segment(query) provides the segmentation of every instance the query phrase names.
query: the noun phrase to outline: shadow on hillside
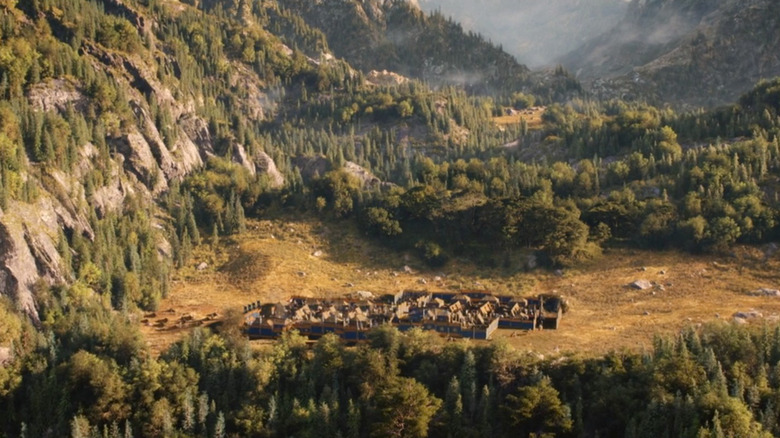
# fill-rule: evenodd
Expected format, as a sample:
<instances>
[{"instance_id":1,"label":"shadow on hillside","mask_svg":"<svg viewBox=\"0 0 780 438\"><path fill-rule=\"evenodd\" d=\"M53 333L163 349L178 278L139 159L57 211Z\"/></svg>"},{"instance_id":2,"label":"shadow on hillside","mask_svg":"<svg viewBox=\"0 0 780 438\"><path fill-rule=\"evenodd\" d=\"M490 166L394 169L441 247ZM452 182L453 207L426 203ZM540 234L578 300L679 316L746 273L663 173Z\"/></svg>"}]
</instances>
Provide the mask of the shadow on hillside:
<instances>
[{"instance_id":1,"label":"shadow on hillside","mask_svg":"<svg viewBox=\"0 0 780 438\"><path fill-rule=\"evenodd\" d=\"M265 230L261 231L274 233L274 239L303 239L307 237L299 230L308 229L313 240L311 244L323 253L319 257L333 263L355 265L363 271L382 270L400 273L411 271L422 277L431 277L455 275L472 277L505 279L527 272L553 275L555 269L540 267L544 262L539 255L536 269L528 271L528 258L534 252L517 250L508 255L503 251L487 243L481 248L471 248L458 254L452 254L443 266L429 266L411 245L395 245L391 242L383 242L364 233L355 223L353 219L335 220L322 220L308 215L289 212L264 215L263 219L272 221L275 226L275 231ZM479 285L468 284L462 287L479 287Z\"/></svg>"}]
</instances>

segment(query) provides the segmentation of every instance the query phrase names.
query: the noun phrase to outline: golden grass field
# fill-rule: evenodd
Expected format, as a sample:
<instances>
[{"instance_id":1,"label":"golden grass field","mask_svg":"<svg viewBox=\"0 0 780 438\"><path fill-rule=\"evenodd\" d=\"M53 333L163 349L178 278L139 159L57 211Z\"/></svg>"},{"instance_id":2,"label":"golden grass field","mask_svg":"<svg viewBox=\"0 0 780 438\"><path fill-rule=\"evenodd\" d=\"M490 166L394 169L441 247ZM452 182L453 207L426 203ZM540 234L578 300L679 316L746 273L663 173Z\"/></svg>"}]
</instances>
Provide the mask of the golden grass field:
<instances>
[{"instance_id":1,"label":"golden grass field","mask_svg":"<svg viewBox=\"0 0 780 438\"><path fill-rule=\"evenodd\" d=\"M536 130L541 128L543 124L542 120L542 116L546 108L547 107L535 107L524 110L519 110L514 114L495 117L493 119L494 123L500 126L503 125L515 125L520 124L522 120L526 121L529 130Z\"/></svg>"},{"instance_id":2,"label":"golden grass field","mask_svg":"<svg viewBox=\"0 0 780 438\"><path fill-rule=\"evenodd\" d=\"M639 350L651 348L653 335L674 333L683 327L718 320L732 321L734 312L756 310L764 316L749 321L753 325L780 318L780 297L752 296L748 293L761 287L774 288L780 286L780 262L773 257L766 263L759 248L739 247L732 256L697 256L673 251L657 252L612 248L599 258L565 270L560 277L547 270L538 270L528 273L501 268L489 269L455 259L440 269L426 269L413 254L402 254L391 251L362 236L352 224L323 223L310 219L298 220L288 216L277 219L248 221L246 234L230 239L224 238L214 251L208 241L196 249L189 265L176 273L170 294L162 302L155 318L166 318L170 321L157 327L143 323L141 328L153 352L158 353L187 333L194 324L215 313L205 324L217 323L226 313L240 311L242 306L253 301L271 302L285 299L292 295L319 296L338 296L356 290L367 290L376 294L393 293L407 289L423 290L484 289L502 294L533 295L540 293L557 293L569 302L569 311L563 317L559 330L527 332L499 330L493 338L504 338L516 348L546 355L573 351L597 353L623 349ZM664 287L643 291L630 289L627 284L638 279L646 279ZM178 328L174 321L189 314L194 320ZM209 266L202 270L195 268L203 262ZM413 268L413 273L404 272L404 265Z\"/></svg>"}]
</instances>

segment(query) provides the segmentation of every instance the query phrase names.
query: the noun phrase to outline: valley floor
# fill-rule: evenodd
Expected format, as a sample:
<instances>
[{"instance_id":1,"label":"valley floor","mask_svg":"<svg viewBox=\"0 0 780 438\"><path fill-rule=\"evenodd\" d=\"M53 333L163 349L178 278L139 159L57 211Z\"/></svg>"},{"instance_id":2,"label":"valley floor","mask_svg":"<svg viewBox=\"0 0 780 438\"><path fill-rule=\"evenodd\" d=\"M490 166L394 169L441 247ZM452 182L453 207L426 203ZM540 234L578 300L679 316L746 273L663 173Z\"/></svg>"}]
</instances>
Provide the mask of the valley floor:
<instances>
[{"instance_id":1,"label":"valley floor","mask_svg":"<svg viewBox=\"0 0 780 438\"><path fill-rule=\"evenodd\" d=\"M611 249L598 259L564 270L561 276L547 270L525 271L500 268L488 269L457 259L438 269L426 269L413 255L396 253L363 237L352 225L327 224L312 220L295 221L286 216L277 220L248 221L246 233L231 239L223 239L214 251L208 240L196 249L189 264L177 273L170 295L161 302L159 311L141 327L152 350L158 354L198 324L236 323L242 307L252 301L271 302L287 299L292 295L333 297L360 289L381 294L409 290L485 289L496 293L528 296L549 292L561 295L569 302L569 310L563 317L559 330L528 332L499 330L493 339L503 339L516 348L544 355L569 352L600 353L622 349L651 350L654 335L672 333L685 326L720 321L755 324L780 319L780 297L751 295L759 288L778 288L780 284L780 260L772 256L767 262L759 248L739 247L729 257L697 256L678 252ZM641 279L651 281L655 286L644 291L631 288L627 284ZM734 322L735 312L752 313L751 317Z\"/></svg>"}]
</instances>

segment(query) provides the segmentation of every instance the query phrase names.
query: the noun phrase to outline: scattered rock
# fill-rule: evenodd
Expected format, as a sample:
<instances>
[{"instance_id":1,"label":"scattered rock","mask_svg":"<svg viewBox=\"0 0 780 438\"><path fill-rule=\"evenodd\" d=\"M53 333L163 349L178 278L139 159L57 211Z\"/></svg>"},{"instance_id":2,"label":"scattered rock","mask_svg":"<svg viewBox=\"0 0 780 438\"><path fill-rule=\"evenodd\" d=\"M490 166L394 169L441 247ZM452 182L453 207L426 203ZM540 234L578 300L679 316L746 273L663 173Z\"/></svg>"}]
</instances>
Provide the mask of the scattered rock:
<instances>
[{"instance_id":1,"label":"scattered rock","mask_svg":"<svg viewBox=\"0 0 780 438\"><path fill-rule=\"evenodd\" d=\"M628 286L635 289L641 290L645 290L650 288L654 285L649 281L644 279L639 279L629 284Z\"/></svg>"},{"instance_id":2,"label":"scattered rock","mask_svg":"<svg viewBox=\"0 0 780 438\"><path fill-rule=\"evenodd\" d=\"M751 295L759 296L763 296L780 297L780 290L768 288L759 288L751 293Z\"/></svg>"},{"instance_id":3,"label":"scattered rock","mask_svg":"<svg viewBox=\"0 0 780 438\"><path fill-rule=\"evenodd\" d=\"M666 271L664 270L660 270L659 273L659 275L665 275L666 273Z\"/></svg>"},{"instance_id":4,"label":"scattered rock","mask_svg":"<svg viewBox=\"0 0 780 438\"><path fill-rule=\"evenodd\" d=\"M427 282L424 278L420 278L419 280L418 278L418 283L421 284L427 284Z\"/></svg>"},{"instance_id":5,"label":"scattered rock","mask_svg":"<svg viewBox=\"0 0 780 438\"><path fill-rule=\"evenodd\" d=\"M762 318L763 314L762 313L754 309L747 312L738 312L734 313L733 317L735 318L747 320L757 318Z\"/></svg>"},{"instance_id":6,"label":"scattered rock","mask_svg":"<svg viewBox=\"0 0 780 438\"><path fill-rule=\"evenodd\" d=\"M403 268L403 271L408 274L410 274L414 273L413 269L407 265L406 264Z\"/></svg>"},{"instance_id":7,"label":"scattered rock","mask_svg":"<svg viewBox=\"0 0 780 438\"><path fill-rule=\"evenodd\" d=\"M366 300L374 298L374 294L372 292L368 291L359 290L359 291L352 292L348 294L348 296L354 299Z\"/></svg>"},{"instance_id":8,"label":"scattered rock","mask_svg":"<svg viewBox=\"0 0 780 438\"><path fill-rule=\"evenodd\" d=\"M343 286L346 287L350 288L355 286L354 285L353 283L347 283Z\"/></svg>"},{"instance_id":9,"label":"scattered rock","mask_svg":"<svg viewBox=\"0 0 780 438\"><path fill-rule=\"evenodd\" d=\"M648 311L644 311L643 314L645 316L649 316L650 314L650 312Z\"/></svg>"},{"instance_id":10,"label":"scattered rock","mask_svg":"<svg viewBox=\"0 0 780 438\"><path fill-rule=\"evenodd\" d=\"M646 272L647 270L647 268L643 266L643 268L642 266L639 270L643 272Z\"/></svg>"},{"instance_id":11,"label":"scattered rock","mask_svg":"<svg viewBox=\"0 0 780 438\"><path fill-rule=\"evenodd\" d=\"M442 277L438 276L435 276L434 279L434 281L439 282L443 281L442 280Z\"/></svg>"},{"instance_id":12,"label":"scattered rock","mask_svg":"<svg viewBox=\"0 0 780 438\"><path fill-rule=\"evenodd\" d=\"M380 71L376 70L371 70L366 77L366 82L378 86L395 86L399 85L408 81L409 79L396 73L390 71L384 70Z\"/></svg>"},{"instance_id":13,"label":"scattered rock","mask_svg":"<svg viewBox=\"0 0 780 438\"><path fill-rule=\"evenodd\" d=\"M198 271L202 271L208 268L208 264L205 262L200 262L202 263L198 264L197 268L196 268Z\"/></svg>"},{"instance_id":14,"label":"scattered rock","mask_svg":"<svg viewBox=\"0 0 780 438\"><path fill-rule=\"evenodd\" d=\"M559 269L557 269L554 271L554 275L558 277L562 277L564 274L563 270Z\"/></svg>"},{"instance_id":15,"label":"scattered rock","mask_svg":"<svg viewBox=\"0 0 780 438\"><path fill-rule=\"evenodd\" d=\"M301 271L297 272L297 274L299 277L304 277L308 274L304 273L306 272Z\"/></svg>"},{"instance_id":16,"label":"scattered rock","mask_svg":"<svg viewBox=\"0 0 780 438\"><path fill-rule=\"evenodd\" d=\"M314 251L312 254L313 257L321 257L323 254L324 253L320 250L316 250L318 251Z\"/></svg>"},{"instance_id":17,"label":"scattered rock","mask_svg":"<svg viewBox=\"0 0 780 438\"><path fill-rule=\"evenodd\" d=\"M726 271L729 270L729 267L725 265L721 264L716 261L713 261L712 264L713 267L717 269L722 271Z\"/></svg>"}]
</instances>

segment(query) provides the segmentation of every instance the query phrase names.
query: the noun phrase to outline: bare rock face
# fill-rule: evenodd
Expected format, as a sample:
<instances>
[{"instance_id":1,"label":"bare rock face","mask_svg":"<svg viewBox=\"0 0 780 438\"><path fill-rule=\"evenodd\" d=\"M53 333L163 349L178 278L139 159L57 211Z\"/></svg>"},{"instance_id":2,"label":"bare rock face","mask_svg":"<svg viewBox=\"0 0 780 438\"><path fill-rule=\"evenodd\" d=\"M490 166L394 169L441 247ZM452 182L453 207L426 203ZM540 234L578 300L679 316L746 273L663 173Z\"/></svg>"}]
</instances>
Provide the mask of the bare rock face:
<instances>
[{"instance_id":1,"label":"bare rock face","mask_svg":"<svg viewBox=\"0 0 780 438\"><path fill-rule=\"evenodd\" d=\"M171 152L179 165L178 167L184 175L188 174L204 165L197 145L186 135L179 135L175 144L171 151Z\"/></svg>"},{"instance_id":2,"label":"bare rock face","mask_svg":"<svg viewBox=\"0 0 780 438\"><path fill-rule=\"evenodd\" d=\"M53 199L43 198L38 202L43 204L45 211L52 210L56 216L56 224L50 221L47 225L54 228L58 224L62 227L69 229L86 236L91 239L95 236L88 219L79 206L87 204L82 190L76 189L79 185L78 176L71 176L59 170L51 170L49 173L47 188Z\"/></svg>"},{"instance_id":3,"label":"bare rock face","mask_svg":"<svg viewBox=\"0 0 780 438\"><path fill-rule=\"evenodd\" d=\"M149 144L153 154L160 168L168 180L174 179L179 180L204 164L199 153L198 148L186 134L178 136L174 144L166 145L149 112L139 102L132 102L133 110L139 121L139 126L143 127L143 136Z\"/></svg>"},{"instance_id":4,"label":"bare rock face","mask_svg":"<svg viewBox=\"0 0 780 438\"><path fill-rule=\"evenodd\" d=\"M409 79L403 76L393 72L389 72L386 70L379 71L375 70L371 70L366 77L366 81L371 84L378 86L396 86L408 82Z\"/></svg>"},{"instance_id":5,"label":"bare rock face","mask_svg":"<svg viewBox=\"0 0 780 438\"><path fill-rule=\"evenodd\" d=\"M81 110L86 105L87 101L86 97L72 82L62 79L54 79L34 85L28 93L28 97L30 102L34 109L41 111L59 111L64 112L70 105L77 110Z\"/></svg>"},{"instance_id":6,"label":"bare rock face","mask_svg":"<svg viewBox=\"0 0 780 438\"><path fill-rule=\"evenodd\" d=\"M157 164L167 180L182 178L186 173L182 164L173 158L148 111L136 102L132 102L133 110L139 121L139 125L143 129L142 133Z\"/></svg>"},{"instance_id":7,"label":"bare rock face","mask_svg":"<svg viewBox=\"0 0 780 438\"><path fill-rule=\"evenodd\" d=\"M0 213L0 294L11 297L20 309L27 313L35 322L39 320L32 288L37 281L42 280L49 284L62 283L69 279L69 271L62 261L57 249L56 241L61 225L58 220L59 216L55 211L55 202L43 195L34 205L14 202L9 209L14 214Z\"/></svg>"},{"instance_id":8,"label":"bare rock face","mask_svg":"<svg viewBox=\"0 0 780 438\"><path fill-rule=\"evenodd\" d=\"M650 289L653 285L650 281L643 279L639 279L629 284L629 287L634 289L641 290L645 290Z\"/></svg>"},{"instance_id":9,"label":"bare rock face","mask_svg":"<svg viewBox=\"0 0 780 438\"><path fill-rule=\"evenodd\" d=\"M271 96L259 88L256 76L253 72L244 65L240 63L232 63L233 70L231 86L241 89L245 94L245 98L241 99L239 104L242 108L242 112L249 118L255 120L262 120L268 112L275 108L275 103Z\"/></svg>"},{"instance_id":10,"label":"bare rock face","mask_svg":"<svg viewBox=\"0 0 780 438\"><path fill-rule=\"evenodd\" d=\"M195 146L203 162L214 155L213 144L207 123L201 118L191 114L187 114L178 119L177 124L186 136Z\"/></svg>"},{"instance_id":11,"label":"bare rock face","mask_svg":"<svg viewBox=\"0 0 780 438\"><path fill-rule=\"evenodd\" d=\"M359 179L364 187L372 187L380 184L382 182L368 170L361 166L355 163L350 161L346 161L343 166L343 170Z\"/></svg>"},{"instance_id":12,"label":"bare rock face","mask_svg":"<svg viewBox=\"0 0 780 438\"><path fill-rule=\"evenodd\" d=\"M263 151L258 152L255 160L258 173L267 175L269 182L269 186L274 189L281 188L284 184L284 178L271 157Z\"/></svg>"},{"instance_id":13,"label":"bare rock face","mask_svg":"<svg viewBox=\"0 0 780 438\"><path fill-rule=\"evenodd\" d=\"M256 168L255 164L248 156L244 147L240 144L237 143L233 145L233 161L239 164L243 167L247 169L251 175L256 175Z\"/></svg>"},{"instance_id":14,"label":"bare rock face","mask_svg":"<svg viewBox=\"0 0 780 438\"><path fill-rule=\"evenodd\" d=\"M143 136L139 132L135 131L117 140L117 149L125 158L125 167L138 177L139 181L143 183L154 193L160 193L168 188L167 182L152 152L150 145Z\"/></svg>"}]
</instances>

